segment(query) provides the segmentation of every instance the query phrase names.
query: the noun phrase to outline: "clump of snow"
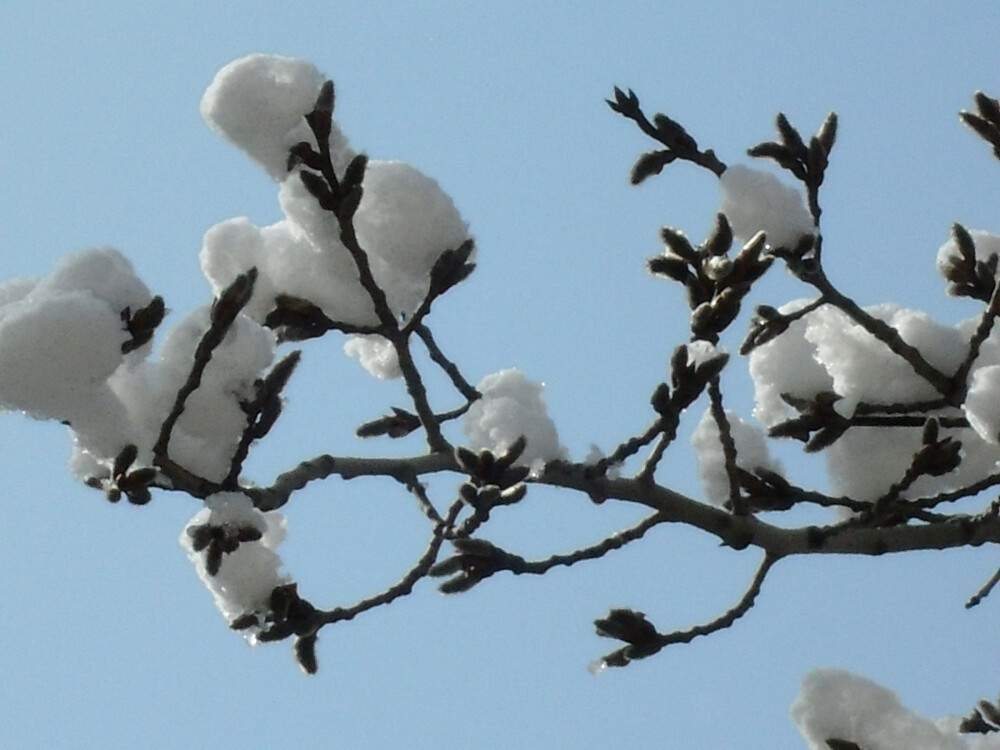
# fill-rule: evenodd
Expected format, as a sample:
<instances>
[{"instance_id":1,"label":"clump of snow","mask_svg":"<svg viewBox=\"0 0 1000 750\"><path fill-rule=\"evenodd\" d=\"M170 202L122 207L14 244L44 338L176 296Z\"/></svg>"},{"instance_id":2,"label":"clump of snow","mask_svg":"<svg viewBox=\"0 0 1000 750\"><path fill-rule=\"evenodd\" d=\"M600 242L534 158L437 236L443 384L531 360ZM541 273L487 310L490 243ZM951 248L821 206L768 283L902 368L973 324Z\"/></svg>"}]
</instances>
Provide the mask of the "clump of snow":
<instances>
[{"instance_id":1,"label":"clump of snow","mask_svg":"<svg viewBox=\"0 0 1000 750\"><path fill-rule=\"evenodd\" d=\"M755 416L769 428L798 414L782 400L781 393L808 400L825 391L833 391L842 397L833 405L841 415L851 416L860 402L883 404L914 402L936 398L940 394L900 357L838 309L826 305L793 322L783 334L752 351L749 366L755 389ZM875 500L903 477L920 445L920 431L910 428L883 428L853 427L824 452L833 492L860 500ZM986 368L1000 363L1000 343L996 334L984 342L971 377L970 403L965 410L978 434L966 429L944 432L962 443L962 465L955 471L936 477L922 476L905 491L906 497L920 497L954 489L994 470L1000 454L989 443L989 430L1000 426L1000 414L995 406L995 372ZM947 375L953 373L967 354L969 339L977 321L965 321L954 327L940 325L924 313L887 303L864 308L867 313L891 326L932 365ZM806 301L796 301L780 308L784 315L800 310Z\"/></svg>"},{"instance_id":2,"label":"clump of snow","mask_svg":"<svg viewBox=\"0 0 1000 750\"><path fill-rule=\"evenodd\" d=\"M749 358L749 370L754 383L755 395L754 416L766 426L770 427L795 415L795 411L780 397L785 393L797 398L810 398L821 392L833 390L833 379L815 356L815 346L807 337L809 315L792 322L782 334L752 351ZM778 309L780 313L786 315L794 313L806 306L811 301L802 299L789 302Z\"/></svg>"},{"instance_id":3,"label":"clump of snow","mask_svg":"<svg viewBox=\"0 0 1000 750\"><path fill-rule=\"evenodd\" d=\"M28 298L4 306L0 311L0 403L6 409L21 410L40 418L71 420L117 368L122 358L121 347L128 337L120 318L105 302L85 292L68 292L40 300Z\"/></svg>"},{"instance_id":4,"label":"clump of snow","mask_svg":"<svg viewBox=\"0 0 1000 750\"><path fill-rule=\"evenodd\" d=\"M273 308L276 294L271 276L264 271L268 259L261 230L246 217L237 217L215 225L205 233L199 257L202 272L211 284L213 293L217 297L233 282L236 277L247 272L252 268L257 268L258 274L251 299L243 309L244 314L261 323Z\"/></svg>"},{"instance_id":5,"label":"clump of snow","mask_svg":"<svg viewBox=\"0 0 1000 750\"><path fill-rule=\"evenodd\" d=\"M972 375L970 385L962 408L971 426L982 439L995 445L1000 443L1000 364L977 368Z\"/></svg>"},{"instance_id":6,"label":"clump of snow","mask_svg":"<svg viewBox=\"0 0 1000 750\"><path fill-rule=\"evenodd\" d=\"M814 233L815 227L801 192L784 184L770 173L741 165L733 165L728 167L719 180L722 193L719 212L725 214L736 236L747 241L762 229L766 234L767 244L771 247L794 247L803 236Z\"/></svg>"},{"instance_id":7,"label":"clump of snow","mask_svg":"<svg viewBox=\"0 0 1000 750\"><path fill-rule=\"evenodd\" d=\"M127 308L134 312L150 303L152 296L150 290L136 275L131 262L117 250L109 247L102 247L73 253L63 257L49 275L42 279L32 291L31 296L40 298L65 292L84 291L107 303L112 310L120 312Z\"/></svg>"},{"instance_id":8,"label":"clump of snow","mask_svg":"<svg viewBox=\"0 0 1000 750\"><path fill-rule=\"evenodd\" d=\"M542 394L543 384L528 380L518 369L511 368L487 376L476 386L483 397L472 404L464 419L463 427L473 449L487 449L495 453L501 453L523 435L526 440L526 447L517 463L538 472L547 461L567 458L566 448L560 444L556 428L548 414Z\"/></svg>"},{"instance_id":9,"label":"clump of snow","mask_svg":"<svg viewBox=\"0 0 1000 750\"><path fill-rule=\"evenodd\" d=\"M936 398L938 392L903 359L841 311L831 306L823 306L794 322L778 337L754 350L750 358L750 371L755 383L758 419L769 425L788 417L790 412L779 397L781 393L808 398L823 390L832 390L842 397L836 406L842 414L851 415L859 402L886 403L911 402ZM930 364L946 374L953 372L967 352L968 332L961 327L948 327L935 322L928 315L893 304L882 304L864 308L867 313L895 328L904 342L917 349ZM787 314L801 308L803 301L783 305L780 312Z\"/></svg>"},{"instance_id":10,"label":"clump of snow","mask_svg":"<svg viewBox=\"0 0 1000 750\"><path fill-rule=\"evenodd\" d=\"M919 430L911 428L882 428L856 427L849 430L824 452L832 493L847 496L860 501L874 501L888 490L891 485L901 479L911 464L914 453L921 447L921 435ZM912 486L907 492L909 496L918 490ZM924 477L918 483L932 478Z\"/></svg>"},{"instance_id":11,"label":"clump of snow","mask_svg":"<svg viewBox=\"0 0 1000 750\"><path fill-rule=\"evenodd\" d=\"M50 275L39 280L17 279L0 287L0 403L1 408L23 411L38 418L56 419L77 424L85 418L91 428L108 434L108 425L101 425L95 403L108 407L105 383L123 361L122 346L130 337L121 317L126 308L134 310L149 304L151 297L149 290L135 275L130 263L115 249L101 248L72 254L62 259Z\"/></svg>"},{"instance_id":12,"label":"clump of snow","mask_svg":"<svg viewBox=\"0 0 1000 750\"><path fill-rule=\"evenodd\" d=\"M320 307L328 318L351 326L374 326L379 324L369 292L363 288L356 260L341 241L341 227L334 213L322 207L297 175L303 167L295 167L290 180L287 169L288 149L300 141L316 145L303 116L312 109L324 78L309 62L259 53L234 61L220 71L202 99L202 113L209 125L260 163L280 182L278 197L285 219L262 229L243 217L224 222L206 232L200 257L203 271L217 294L237 276L255 266L259 272L254 294L244 313L260 322L274 309L277 295L297 296ZM355 232L376 284L383 291L392 311L402 319L416 310L428 293L430 269L443 251L460 247L469 237L468 228L451 199L434 180L404 162L369 160L365 169L362 198L353 219ZM330 143L336 173L342 174L353 154L335 124Z\"/></svg>"},{"instance_id":13,"label":"clump of snow","mask_svg":"<svg viewBox=\"0 0 1000 750\"><path fill-rule=\"evenodd\" d=\"M286 519L280 512L274 511L264 513L256 509L245 494L238 492L223 492L207 497L204 507L189 521L178 541L184 547L200 578L212 594L217 607L229 623L244 615L258 615L262 621L270 610L270 596L274 588L289 583L291 578L281 572L282 562L276 550L286 534ZM242 542L234 552L224 554L218 573L213 576L206 570L206 550L195 551L188 529L207 524L235 529L251 527L263 533L258 541Z\"/></svg>"},{"instance_id":14,"label":"clump of snow","mask_svg":"<svg viewBox=\"0 0 1000 750\"><path fill-rule=\"evenodd\" d=\"M585 466L595 466L607 458L607 454L596 444L590 444L588 452L582 462ZM617 479L621 476L622 462L609 465L604 475L611 479Z\"/></svg>"},{"instance_id":15,"label":"clump of snow","mask_svg":"<svg viewBox=\"0 0 1000 750\"><path fill-rule=\"evenodd\" d=\"M24 298L36 287L39 279L33 278L18 277L0 282L0 308L6 305Z\"/></svg>"},{"instance_id":16,"label":"clump of snow","mask_svg":"<svg viewBox=\"0 0 1000 750\"><path fill-rule=\"evenodd\" d=\"M310 63L304 60L274 55L254 54L233 61L219 71L205 92L201 101L201 114L208 125L217 133L244 151L254 160L261 164L276 182L283 180L289 175L287 166L290 147L302 141L315 145L315 140L304 118L313 108L324 81L322 74ZM334 122L330 139L331 151L338 172L343 169L352 156L345 138Z\"/></svg>"},{"instance_id":17,"label":"clump of snow","mask_svg":"<svg viewBox=\"0 0 1000 750\"><path fill-rule=\"evenodd\" d=\"M704 413L691 437L691 443L696 453L699 473L706 498L712 504L722 506L730 499L730 485L726 470L725 457L717 424L709 407ZM763 430L747 422L734 412L727 410L726 414L737 453L737 466L749 472L764 469L781 473L781 464L770 455Z\"/></svg>"},{"instance_id":18,"label":"clump of snow","mask_svg":"<svg viewBox=\"0 0 1000 750\"><path fill-rule=\"evenodd\" d=\"M865 750L898 750L905 748L924 750L968 750L974 747L999 747L1000 743L991 739L991 745L982 745L978 741L941 728L936 723L909 710L901 704L897 695L868 679L841 670L823 669L810 672L803 679L800 692L790 710L791 718L809 745L810 750L828 750L827 740L836 739L854 743Z\"/></svg>"},{"instance_id":19,"label":"clump of snow","mask_svg":"<svg viewBox=\"0 0 1000 750\"><path fill-rule=\"evenodd\" d=\"M910 402L935 398L939 393L904 360L840 311L830 306L823 306L810 315L805 337L815 346L815 356L833 379L833 390L844 398L841 407L851 414L857 402L866 401L880 403ZM967 340L957 329L936 323L926 313L908 309L890 303L866 307L865 311L894 328L905 342L919 350L929 363L945 373L953 372L967 351Z\"/></svg>"},{"instance_id":20,"label":"clump of snow","mask_svg":"<svg viewBox=\"0 0 1000 750\"><path fill-rule=\"evenodd\" d=\"M402 375L396 350L392 343L384 337L376 334L369 335L357 335L349 337L344 346L344 350L347 355L357 357L364 368L375 377L384 380L397 378Z\"/></svg>"},{"instance_id":21,"label":"clump of snow","mask_svg":"<svg viewBox=\"0 0 1000 750\"><path fill-rule=\"evenodd\" d=\"M399 161L372 161L368 163L363 184L364 193L354 221L360 244L367 252L376 255L415 279L426 275L443 250L458 248L468 237L468 228L448 194L443 191L438 183L409 164Z\"/></svg>"}]
</instances>

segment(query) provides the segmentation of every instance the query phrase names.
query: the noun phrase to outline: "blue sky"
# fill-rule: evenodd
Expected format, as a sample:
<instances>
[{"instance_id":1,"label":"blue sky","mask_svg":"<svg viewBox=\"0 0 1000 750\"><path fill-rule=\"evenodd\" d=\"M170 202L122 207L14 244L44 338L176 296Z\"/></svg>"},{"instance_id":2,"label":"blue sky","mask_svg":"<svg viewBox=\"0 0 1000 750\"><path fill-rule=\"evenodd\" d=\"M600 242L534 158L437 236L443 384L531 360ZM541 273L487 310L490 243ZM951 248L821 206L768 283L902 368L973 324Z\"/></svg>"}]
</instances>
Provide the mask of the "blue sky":
<instances>
[{"instance_id":1,"label":"blue sky","mask_svg":"<svg viewBox=\"0 0 1000 750\"><path fill-rule=\"evenodd\" d=\"M197 102L217 69L234 58L258 50L309 58L338 83L338 118L354 146L376 158L404 158L437 179L454 198L477 238L479 270L434 311L434 332L472 380L510 365L547 384L546 397L563 441L578 459L592 442L608 449L649 422L648 396L686 328L679 291L644 274L662 223L701 238L710 226L718 194L711 175L681 166L637 189L627 185L627 168L647 143L602 103L616 85L633 88L650 109L665 109L729 162L769 135L778 109L809 133L835 108L842 121L824 193L825 260L832 277L862 303L894 300L954 321L972 308L944 297L933 259L952 221L997 232L1000 167L955 118L977 88L1000 93L996 32L1000 11L993 3L521 3L297 3L62 3L58 9L16 0L0 10L0 277L45 274L61 254L99 244L118 246L178 317L211 294L196 265L203 232L218 221L245 214L261 225L279 218L274 186L263 172L203 126ZM68 476L69 440L58 425L0 416L0 480L5 500L0 566L1 745L13 747L546 747L769 748L802 746L785 714L805 670L826 664L858 671L899 691L906 705L934 716L967 710L977 698L996 695L996 601L966 613L961 604L996 568L989 549L878 559L790 559L773 571L757 608L733 630L594 678L585 667L612 644L593 635L591 621L617 604L643 609L662 630L709 619L731 604L751 575L757 558L724 550L693 530L659 528L644 541L603 561L529 581L497 576L466 596L444 599L424 584L406 601L321 633L319 676L302 677L283 644L250 649L226 628L175 539L198 505L187 497L161 494L147 507L112 506ZM422 549L424 527L407 496L384 484L326 482L292 501L284 560L305 594L320 605L346 604L395 580ZM399 385L375 382L331 340L310 344L290 390L288 414L248 467L258 482L313 454L401 450L351 438L354 426L402 402ZM540 491L525 508L498 517L491 538L527 555L569 550L629 521L631 514ZM691 453L681 443L664 468L679 489L697 492ZM819 465L783 453L791 474L822 486ZM776 272L766 301L780 303L804 292ZM749 414L747 383L733 376L734 404Z\"/></svg>"}]
</instances>

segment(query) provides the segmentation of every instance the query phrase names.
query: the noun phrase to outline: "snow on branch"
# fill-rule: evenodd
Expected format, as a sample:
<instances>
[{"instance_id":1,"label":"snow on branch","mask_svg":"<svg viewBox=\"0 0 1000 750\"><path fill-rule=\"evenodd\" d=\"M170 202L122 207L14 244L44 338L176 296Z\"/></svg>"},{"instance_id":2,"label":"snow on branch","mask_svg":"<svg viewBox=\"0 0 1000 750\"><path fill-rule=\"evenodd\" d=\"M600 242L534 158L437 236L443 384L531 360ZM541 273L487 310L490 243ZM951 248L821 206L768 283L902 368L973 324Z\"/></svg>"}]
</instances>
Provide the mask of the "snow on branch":
<instances>
[{"instance_id":1,"label":"snow on branch","mask_svg":"<svg viewBox=\"0 0 1000 750\"><path fill-rule=\"evenodd\" d=\"M779 112L776 139L749 148L748 156L775 161L787 179L741 164L726 164L666 113L645 114L635 93L616 88L608 104L657 144L632 166L632 183L641 184L679 160L693 162L719 182L720 200L712 231L699 243L671 226L659 230L664 250L646 264L650 274L682 288L691 315L660 382L649 384L649 421L606 454L575 461L562 444L538 383L512 367L472 382L431 331L435 302L474 272L477 247L452 199L436 181L404 162L374 160L353 150L335 118L335 89L310 62L255 54L223 67L205 93L200 109L209 127L241 149L274 179L283 219L265 228L235 217L207 231L198 259L216 299L184 319L153 346L166 304L139 280L121 253L104 247L67 257L48 277L0 283L0 407L67 423L75 439L72 471L113 501L150 502L154 491L184 493L205 502L180 539L230 626L257 643L292 638L296 658L305 672L316 672L319 631L405 597L430 576L446 594L464 592L497 574L534 575L601 559L675 524L696 528L734 550L757 548L763 556L745 593L726 611L696 628L661 633L640 611L621 608L596 621L598 633L627 644L602 658L602 666L619 666L731 626L751 610L773 565L800 555L872 555L1000 544L1000 503L986 499L977 510L957 510L1000 484L1000 296L997 278L1000 236L956 224L936 260L948 293L982 302L980 315L951 327L893 303L862 307L832 281L823 264L821 190L838 129L833 113L807 138ZM357 602L321 609L303 598L275 552L298 491L329 478L382 478L414 504L426 526L427 544L396 583ZM376 406L366 423L343 428L366 440L390 440L421 433L426 449L415 456L368 458L325 454L305 459L264 485L244 477L244 462L281 416L283 389L307 358L296 350L277 355L285 342L330 337L377 379L402 379L408 403ZM541 485L563 491L586 504L636 506L642 520L582 546L532 560L485 539L493 510L512 512ZM814 713L815 698L840 691L851 678L819 673L807 679L794 715L813 746L877 748L882 740ZM793 485L767 449L773 440L791 440L827 457L831 493ZM691 441L704 485L704 498L689 497L668 485L660 465L685 424L699 419ZM756 284L775 265L783 266L806 290L804 298L743 309ZM962 120L1000 155L1000 106L980 91ZM755 384L755 413L741 415L724 397L727 369L743 360ZM806 507L829 514L828 522L799 526L786 511ZM910 720L892 697L861 685L904 723ZM995 706L983 704L969 726L997 726ZM749 329L735 358L725 350L739 320ZM430 475L454 477L453 493L425 480ZM999 573L969 599L973 607L994 589Z\"/></svg>"}]
</instances>

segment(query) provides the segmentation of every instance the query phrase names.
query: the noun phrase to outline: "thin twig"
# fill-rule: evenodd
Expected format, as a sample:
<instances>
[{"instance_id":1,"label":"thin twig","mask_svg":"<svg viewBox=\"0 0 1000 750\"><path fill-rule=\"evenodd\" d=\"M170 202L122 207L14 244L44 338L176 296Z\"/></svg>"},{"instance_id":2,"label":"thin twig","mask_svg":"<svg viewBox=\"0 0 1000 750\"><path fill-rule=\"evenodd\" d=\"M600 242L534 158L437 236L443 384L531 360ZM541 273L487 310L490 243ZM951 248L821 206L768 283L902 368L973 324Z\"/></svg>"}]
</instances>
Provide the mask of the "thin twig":
<instances>
[{"instance_id":1,"label":"thin twig","mask_svg":"<svg viewBox=\"0 0 1000 750\"><path fill-rule=\"evenodd\" d=\"M643 658L653 655L667 646L682 643L689 643L697 637L711 634L729 627L748 612L753 606L770 569L780 558L766 552L749 586L736 604L721 615L706 623L684 630L674 631L667 633L657 633L654 642L643 644ZM634 655L634 647L630 644L603 656L601 663L604 666L612 665L623 666L631 662Z\"/></svg>"},{"instance_id":2,"label":"thin twig","mask_svg":"<svg viewBox=\"0 0 1000 750\"><path fill-rule=\"evenodd\" d=\"M723 450L725 469L729 486L729 498L734 515L745 515L748 511L747 504L741 493L737 462L737 450L732 433L732 428L723 404L719 378L717 375L710 382L708 387L710 402L711 413L718 429L720 443Z\"/></svg>"},{"instance_id":3,"label":"thin twig","mask_svg":"<svg viewBox=\"0 0 1000 750\"><path fill-rule=\"evenodd\" d=\"M389 604L395 600L411 593L416 583L427 575L428 571L434 563L445 539L437 530L432 536L425 550L410 570L396 583L374 596L364 599L349 607L339 607L323 612L321 618L323 625L349 620L366 611ZM464 505L461 501L456 501L450 506L449 511L444 520L445 525L453 524Z\"/></svg>"},{"instance_id":4,"label":"thin twig","mask_svg":"<svg viewBox=\"0 0 1000 750\"><path fill-rule=\"evenodd\" d=\"M628 458L653 441L662 431L662 420L658 419L640 435L630 438L619 445L608 455L595 462L591 467L591 471L596 475L602 475L613 466L621 464Z\"/></svg>"},{"instance_id":5,"label":"thin twig","mask_svg":"<svg viewBox=\"0 0 1000 750\"><path fill-rule=\"evenodd\" d=\"M1000 569L998 569L982 587L966 602L965 606L967 609L976 606L991 593L992 589L1000 582Z\"/></svg>"},{"instance_id":6,"label":"thin twig","mask_svg":"<svg viewBox=\"0 0 1000 750\"><path fill-rule=\"evenodd\" d=\"M436 342L429 328L422 322L414 327L414 331L424 343L431 359L446 373L457 390L470 402L479 399L481 395L462 375L458 368L451 360L446 357Z\"/></svg>"},{"instance_id":7,"label":"thin twig","mask_svg":"<svg viewBox=\"0 0 1000 750\"><path fill-rule=\"evenodd\" d=\"M851 319L910 365L915 372L945 397L950 397L954 389L952 378L946 375L928 362L919 350L904 341L896 329L865 311L852 299L846 296L836 289L821 270L810 276L808 280L820 291L827 302L841 310Z\"/></svg>"},{"instance_id":8,"label":"thin twig","mask_svg":"<svg viewBox=\"0 0 1000 750\"><path fill-rule=\"evenodd\" d=\"M188 377L177 392L170 411L160 427L157 439L152 450L154 463L179 487L198 497L206 497L221 486L196 475L169 458L169 445L172 433L185 408L187 400L199 387L205 370L212 358L215 349L222 344L231 327L251 296L257 273L255 267L246 272L236 277L214 302L211 313L209 326L197 344Z\"/></svg>"},{"instance_id":9,"label":"thin twig","mask_svg":"<svg viewBox=\"0 0 1000 750\"><path fill-rule=\"evenodd\" d=\"M662 634L660 639L663 647L677 643L687 643L699 636L707 635L729 627L737 620L743 616L752 608L770 569L780 558L766 552L749 586L737 603L723 614L707 623L685 630Z\"/></svg>"},{"instance_id":10,"label":"thin twig","mask_svg":"<svg viewBox=\"0 0 1000 750\"><path fill-rule=\"evenodd\" d=\"M660 513L655 513L646 517L636 524L612 534L595 544L575 550L570 553L553 555L542 560L532 561L525 561L523 566L511 569L514 574L543 574L556 567L571 566L579 562L601 558L609 552L620 548L643 537L652 528L667 521Z\"/></svg>"},{"instance_id":11,"label":"thin twig","mask_svg":"<svg viewBox=\"0 0 1000 750\"><path fill-rule=\"evenodd\" d=\"M967 379L973 365L979 354L982 345L989 336L1000 312L1000 284L996 284L988 305L984 310L979 323L970 340L967 355L954 374L953 379L956 389L953 399L957 405L963 401L968 389Z\"/></svg>"},{"instance_id":12,"label":"thin twig","mask_svg":"<svg viewBox=\"0 0 1000 750\"><path fill-rule=\"evenodd\" d=\"M370 458L340 457L324 454L302 462L292 469L279 475L271 486L266 488L249 488L244 491L254 500L257 508L264 511L280 508L288 501L292 493L303 488L310 482L336 475L346 480L364 476L377 476L390 477L405 483L408 477L443 471L457 471L458 467L451 454L430 454L399 458Z\"/></svg>"}]
</instances>

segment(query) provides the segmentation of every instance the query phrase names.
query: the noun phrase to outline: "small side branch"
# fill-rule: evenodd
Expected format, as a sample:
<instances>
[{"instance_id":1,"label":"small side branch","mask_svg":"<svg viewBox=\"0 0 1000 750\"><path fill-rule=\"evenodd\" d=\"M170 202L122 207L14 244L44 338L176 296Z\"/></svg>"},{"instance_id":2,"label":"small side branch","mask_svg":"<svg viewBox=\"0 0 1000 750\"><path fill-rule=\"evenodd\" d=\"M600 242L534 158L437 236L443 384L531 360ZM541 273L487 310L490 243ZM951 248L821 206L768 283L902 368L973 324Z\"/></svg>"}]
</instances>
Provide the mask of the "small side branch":
<instances>
[{"instance_id":1,"label":"small side branch","mask_svg":"<svg viewBox=\"0 0 1000 750\"><path fill-rule=\"evenodd\" d=\"M819 272L810 276L810 281L822 294L826 301L839 309L911 366L915 372L945 397L950 397L954 389L953 380L928 362L919 350L904 341L897 330L866 312L853 300L836 289L823 273Z\"/></svg>"},{"instance_id":2,"label":"small side branch","mask_svg":"<svg viewBox=\"0 0 1000 750\"><path fill-rule=\"evenodd\" d=\"M266 488L250 488L246 490L257 508L263 511L273 510L281 507L288 501L292 493L305 487L308 483L335 475L347 480L363 476L374 476L391 477L405 484L411 477L442 471L457 471L458 467L451 454L430 454L412 457L396 458L370 458L338 457L325 454L302 462L294 468L278 476L273 484Z\"/></svg>"},{"instance_id":3,"label":"small side branch","mask_svg":"<svg viewBox=\"0 0 1000 750\"><path fill-rule=\"evenodd\" d=\"M993 589L1000 581L1000 569L998 569L984 585L966 602L965 607L968 609L976 606L990 594Z\"/></svg>"},{"instance_id":4,"label":"small side branch","mask_svg":"<svg viewBox=\"0 0 1000 750\"><path fill-rule=\"evenodd\" d=\"M613 610L607 618L596 622L599 634L627 641L627 645L605 655L596 665L598 669L626 666L634 660L648 657L673 644L690 642L697 637L711 634L730 627L752 608L770 569L780 557L766 552L748 588L735 605L711 621L688 629L664 633L657 632L644 614L630 610Z\"/></svg>"},{"instance_id":5,"label":"small side branch","mask_svg":"<svg viewBox=\"0 0 1000 750\"><path fill-rule=\"evenodd\" d=\"M667 520L660 514L656 513L648 516L633 526L622 530L610 535L596 544L578 549L570 553L553 555L543 560L533 561L524 561L523 565L512 569L513 574L543 574L556 567L567 567L583 561L599 559L607 554L643 537L649 530Z\"/></svg>"},{"instance_id":6,"label":"small side branch","mask_svg":"<svg viewBox=\"0 0 1000 750\"><path fill-rule=\"evenodd\" d=\"M480 399L481 395L464 377L453 362L446 357L436 342L430 330L423 322L414 327L414 331L423 342L427 349L432 361L436 364L446 373L457 390L470 402Z\"/></svg>"},{"instance_id":7,"label":"small side branch","mask_svg":"<svg viewBox=\"0 0 1000 750\"><path fill-rule=\"evenodd\" d=\"M752 608L761 589L764 581L771 568L780 558L766 552L749 586L737 603L723 614L709 622L686 630L662 634L661 639L662 647L678 643L687 643L699 636L707 635L729 627L748 612Z\"/></svg>"},{"instance_id":8,"label":"small side branch","mask_svg":"<svg viewBox=\"0 0 1000 750\"><path fill-rule=\"evenodd\" d=\"M366 611L389 604L402 597L410 594L418 581L425 577L437 558L440 548L445 538L439 533L434 533L425 550L410 570L396 583L374 596L364 599L349 607L343 608L339 607L323 612L321 618L323 625L349 620ZM453 525L464 505L460 500L451 505L444 521L446 525Z\"/></svg>"}]
</instances>

